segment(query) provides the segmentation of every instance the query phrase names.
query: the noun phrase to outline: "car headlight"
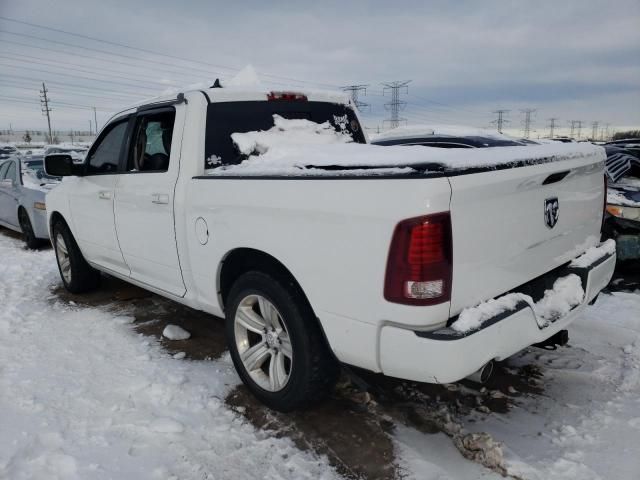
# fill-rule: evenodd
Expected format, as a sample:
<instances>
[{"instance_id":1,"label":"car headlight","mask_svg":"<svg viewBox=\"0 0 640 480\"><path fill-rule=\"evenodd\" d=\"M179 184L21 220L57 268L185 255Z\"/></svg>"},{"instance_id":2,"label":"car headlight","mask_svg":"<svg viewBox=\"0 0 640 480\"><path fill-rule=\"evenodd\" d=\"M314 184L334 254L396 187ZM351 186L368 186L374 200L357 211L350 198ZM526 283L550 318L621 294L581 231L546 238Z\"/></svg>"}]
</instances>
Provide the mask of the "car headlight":
<instances>
[{"instance_id":1,"label":"car headlight","mask_svg":"<svg viewBox=\"0 0 640 480\"><path fill-rule=\"evenodd\" d=\"M44 202L35 202L33 206L34 206L35 209L42 210L46 210L46 206Z\"/></svg>"},{"instance_id":2,"label":"car headlight","mask_svg":"<svg viewBox=\"0 0 640 480\"><path fill-rule=\"evenodd\" d=\"M623 206L610 204L606 208L607 212L616 217L625 219L634 220L640 220L640 207L633 207Z\"/></svg>"}]
</instances>

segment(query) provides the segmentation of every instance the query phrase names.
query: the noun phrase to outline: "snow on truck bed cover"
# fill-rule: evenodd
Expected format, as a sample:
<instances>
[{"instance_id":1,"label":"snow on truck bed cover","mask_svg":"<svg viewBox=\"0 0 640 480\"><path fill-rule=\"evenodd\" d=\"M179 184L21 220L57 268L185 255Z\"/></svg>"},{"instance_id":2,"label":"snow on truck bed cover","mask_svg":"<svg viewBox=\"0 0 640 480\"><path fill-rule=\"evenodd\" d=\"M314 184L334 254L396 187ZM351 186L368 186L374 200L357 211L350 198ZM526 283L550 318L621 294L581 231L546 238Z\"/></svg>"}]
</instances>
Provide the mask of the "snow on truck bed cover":
<instances>
[{"instance_id":1,"label":"snow on truck bed cover","mask_svg":"<svg viewBox=\"0 0 640 480\"><path fill-rule=\"evenodd\" d=\"M474 149L446 149L421 146L379 146L354 143L348 135L337 132L329 122L319 124L306 120L289 120L274 114L274 128L264 131L231 134L238 150L248 158L236 165L223 165L205 170L208 175L223 176L290 176L383 175L450 172L479 168L497 168L520 164L524 165L574 159L582 159L592 162L606 160L604 148L588 144L554 144Z\"/></svg>"}]
</instances>

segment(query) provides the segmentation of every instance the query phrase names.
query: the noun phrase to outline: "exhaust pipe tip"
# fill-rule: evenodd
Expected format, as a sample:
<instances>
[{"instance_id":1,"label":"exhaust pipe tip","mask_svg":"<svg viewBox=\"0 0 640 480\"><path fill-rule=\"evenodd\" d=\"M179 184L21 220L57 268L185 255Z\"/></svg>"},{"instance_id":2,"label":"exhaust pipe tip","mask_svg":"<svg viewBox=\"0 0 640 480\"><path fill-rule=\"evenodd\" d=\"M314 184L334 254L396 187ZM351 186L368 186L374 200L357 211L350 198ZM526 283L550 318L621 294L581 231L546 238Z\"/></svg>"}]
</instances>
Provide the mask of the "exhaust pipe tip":
<instances>
[{"instance_id":1,"label":"exhaust pipe tip","mask_svg":"<svg viewBox=\"0 0 640 480\"><path fill-rule=\"evenodd\" d=\"M471 381L476 383L483 384L487 382L491 376L493 372L493 360L488 362L475 372L465 378Z\"/></svg>"}]
</instances>

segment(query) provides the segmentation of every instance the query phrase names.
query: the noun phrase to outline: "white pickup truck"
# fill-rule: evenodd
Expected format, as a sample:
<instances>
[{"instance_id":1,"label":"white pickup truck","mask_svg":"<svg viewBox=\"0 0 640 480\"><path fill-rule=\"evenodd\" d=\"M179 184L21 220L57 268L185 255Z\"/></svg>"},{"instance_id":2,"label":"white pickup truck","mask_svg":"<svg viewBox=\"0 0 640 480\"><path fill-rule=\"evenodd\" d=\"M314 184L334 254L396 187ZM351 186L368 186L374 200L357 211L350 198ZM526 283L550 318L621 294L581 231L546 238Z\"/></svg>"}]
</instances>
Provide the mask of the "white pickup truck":
<instances>
[{"instance_id":1,"label":"white pickup truck","mask_svg":"<svg viewBox=\"0 0 640 480\"><path fill-rule=\"evenodd\" d=\"M101 271L191 307L225 317L228 344L237 371L250 390L269 407L286 411L306 406L330 391L341 363L413 381L448 383L482 372L495 360L502 360L533 344L557 338L609 281L615 265L615 251L599 242L605 195L603 149L588 145L543 145L451 151L422 147L389 147L369 145L352 105L344 97L318 93L268 92L213 88L161 99L117 114L102 130L80 166L67 155L51 155L45 160L48 174L68 177L46 196L48 222L62 280L69 291L79 293L98 287ZM237 134L274 130L278 119L305 119L353 142L337 145L298 148L308 154L292 167L279 157L273 162L283 168L269 168L268 153L256 169L256 157L238 146Z\"/></svg>"}]
</instances>

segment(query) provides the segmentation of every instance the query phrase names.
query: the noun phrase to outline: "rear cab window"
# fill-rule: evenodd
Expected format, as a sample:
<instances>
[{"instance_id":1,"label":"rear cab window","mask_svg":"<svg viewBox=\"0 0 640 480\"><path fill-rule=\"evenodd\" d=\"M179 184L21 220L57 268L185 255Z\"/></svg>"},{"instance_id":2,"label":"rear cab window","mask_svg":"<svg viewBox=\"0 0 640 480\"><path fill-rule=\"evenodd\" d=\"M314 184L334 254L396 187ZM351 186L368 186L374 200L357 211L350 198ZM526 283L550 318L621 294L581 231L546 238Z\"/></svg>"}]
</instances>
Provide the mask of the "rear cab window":
<instances>
[{"instance_id":1,"label":"rear cab window","mask_svg":"<svg viewBox=\"0 0 640 480\"><path fill-rule=\"evenodd\" d=\"M274 126L273 114L289 119L305 119L318 123L329 122L337 131L348 132L356 143L367 143L357 118L352 109L345 105L335 103L308 101L234 101L232 102L213 102L208 105L207 112L205 148L205 169L209 169L224 165L232 165L240 163L246 158L237 149L231 138L231 134L268 130Z\"/></svg>"}]
</instances>

